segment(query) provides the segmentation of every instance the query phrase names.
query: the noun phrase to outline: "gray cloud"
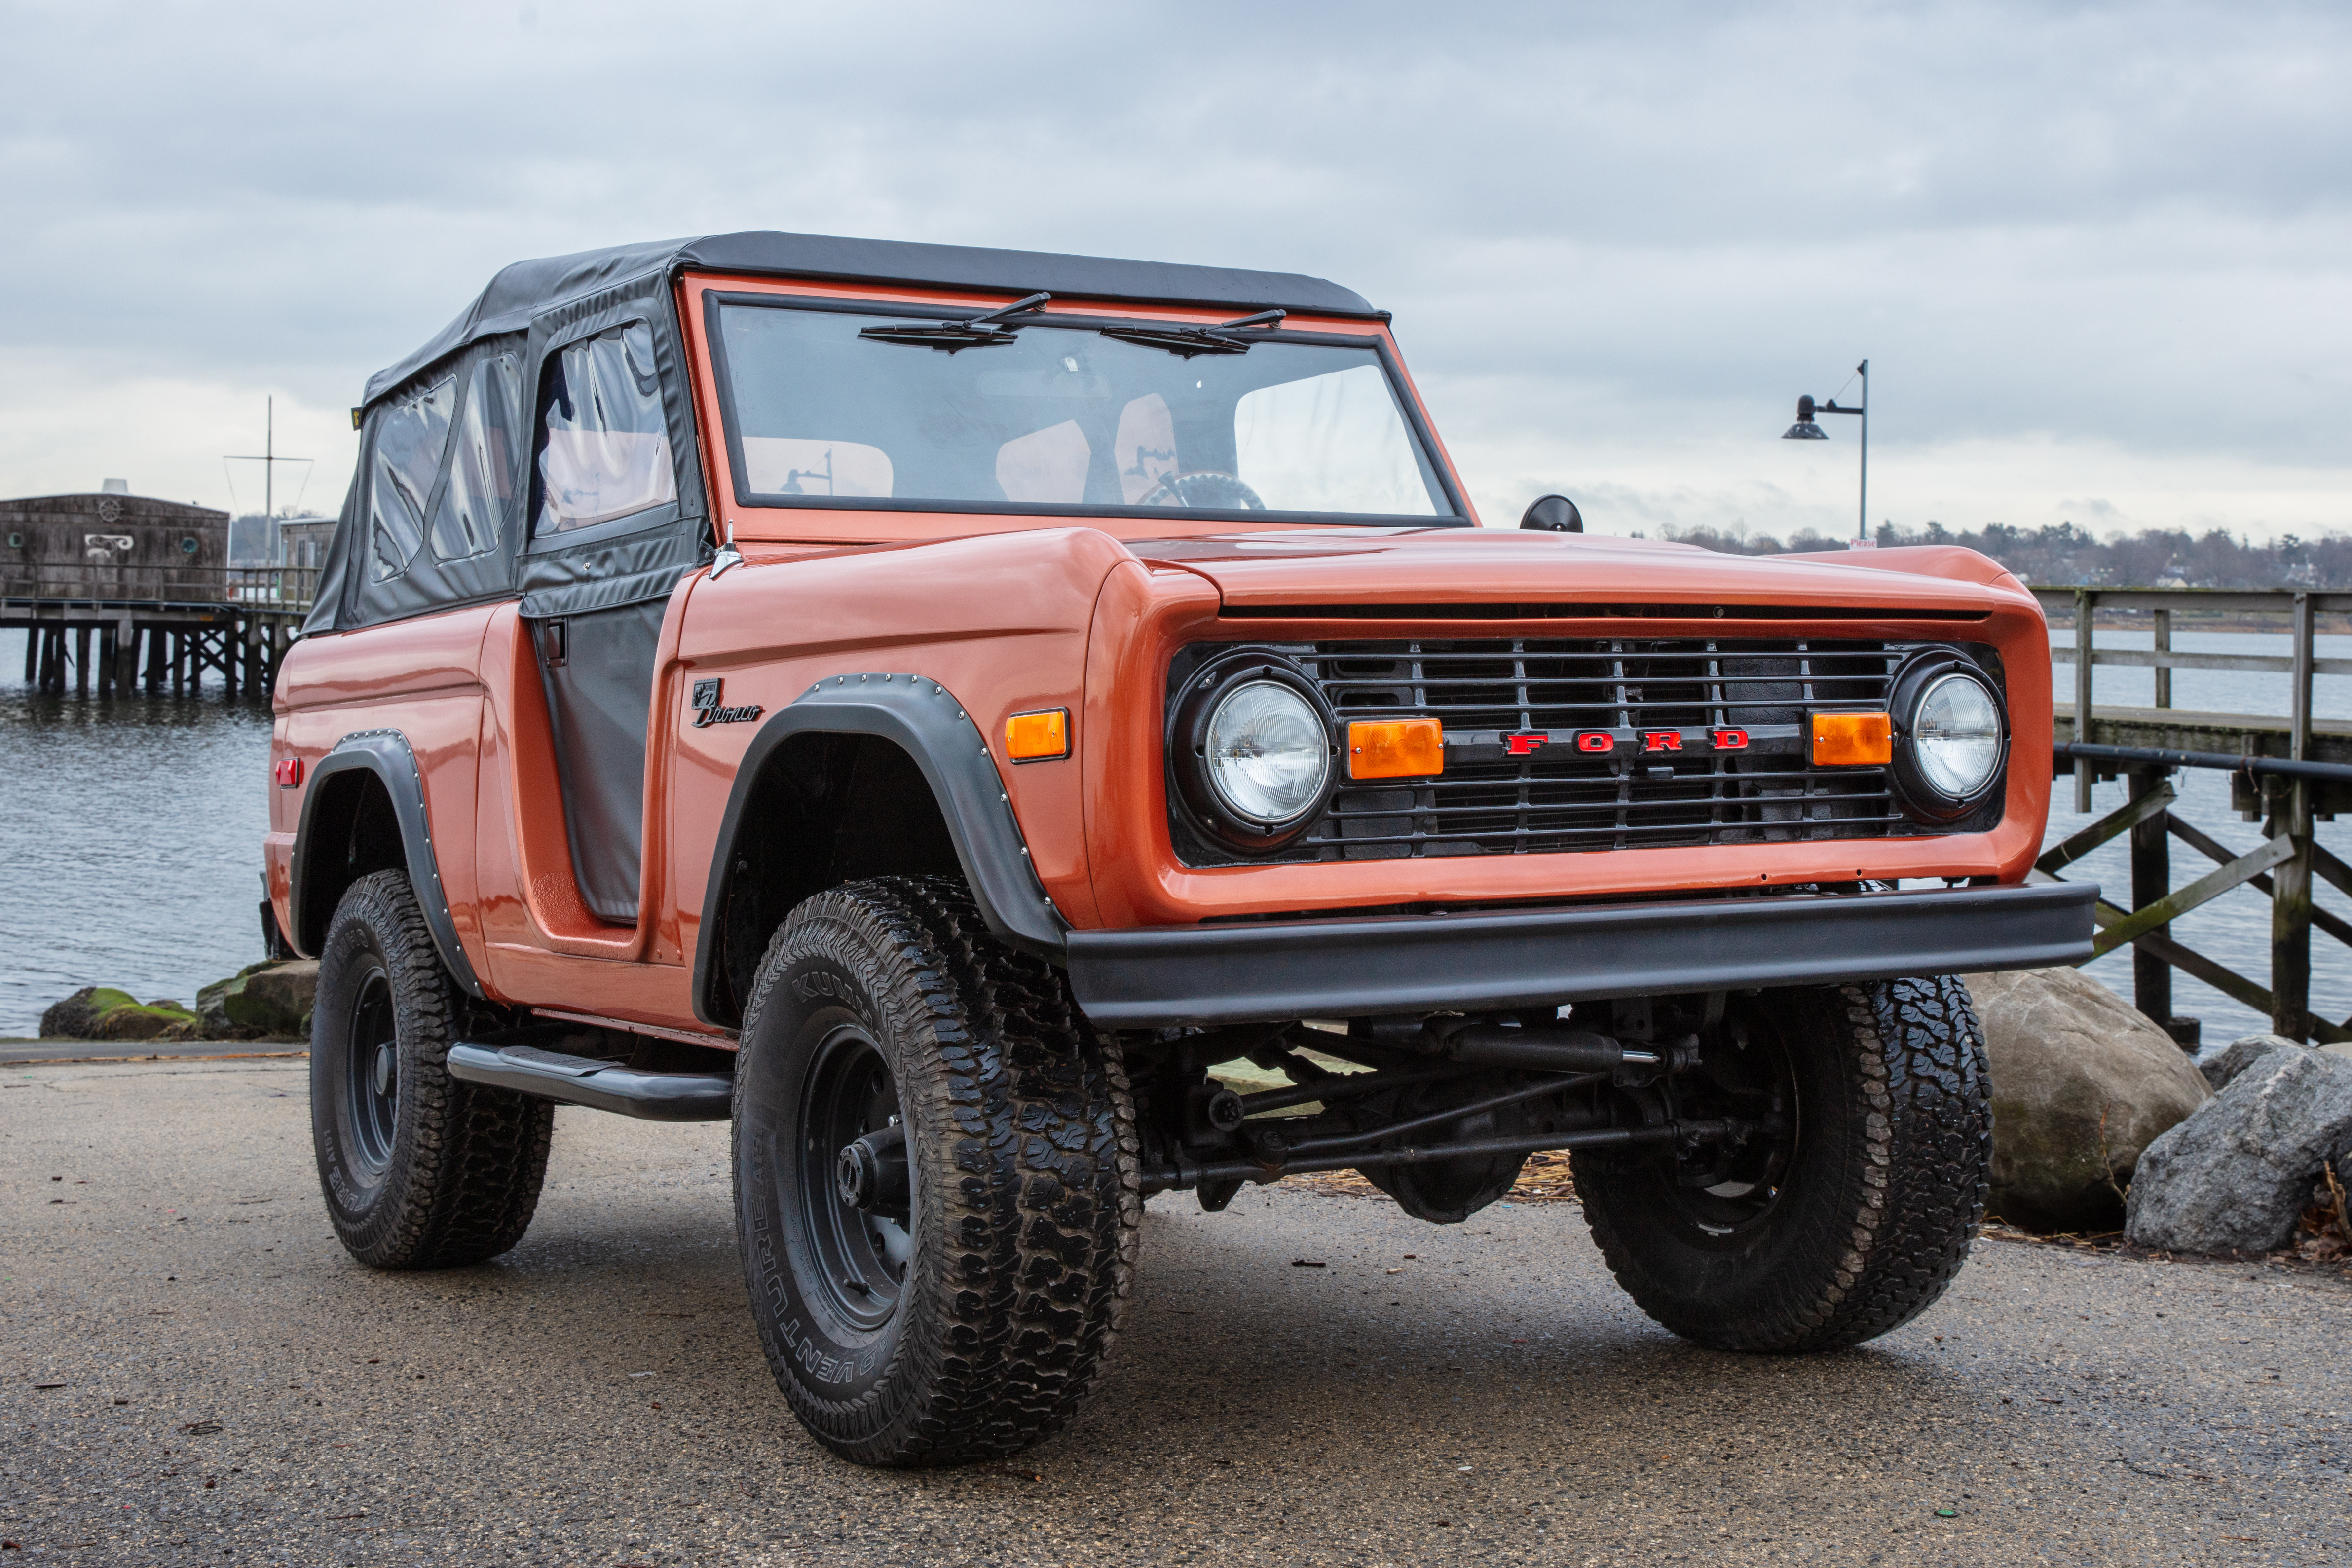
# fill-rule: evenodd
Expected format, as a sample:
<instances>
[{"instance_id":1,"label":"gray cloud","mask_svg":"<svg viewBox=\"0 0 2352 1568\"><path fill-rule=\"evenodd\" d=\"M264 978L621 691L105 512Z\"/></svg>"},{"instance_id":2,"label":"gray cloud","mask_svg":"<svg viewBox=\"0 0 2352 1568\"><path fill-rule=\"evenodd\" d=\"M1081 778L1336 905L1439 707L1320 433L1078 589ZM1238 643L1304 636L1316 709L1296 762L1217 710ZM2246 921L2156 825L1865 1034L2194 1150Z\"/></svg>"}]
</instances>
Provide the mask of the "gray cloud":
<instances>
[{"instance_id":1,"label":"gray cloud","mask_svg":"<svg viewBox=\"0 0 2352 1568\"><path fill-rule=\"evenodd\" d=\"M2196 491L2193 507L2309 528L2331 520L2232 501L2261 470L2342 525L2352 239L2352 16L2330 5L1560 5L1276 7L1217 3L1175 7L880 5L411 5L344 16L300 6L0 5L10 46L0 100L0 351L24 365L74 367L59 389L103 418L109 384L148 377L331 410L450 316L506 260L624 239L754 226L1138 255L1326 273L1387 304L1453 443L1492 510L1557 471L1583 474L1633 527L1759 510L1759 526L1837 516L1829 488L1809 500L1769 442L1798 392L1831 393L1859 354L1873 356L1892 499L1905 453L2050 441L2168 465L2147 487ZM42 449L0 440L0 489L47 484ZM2112 487L2089 476L2047 486L2048 506ZM1959 506L2011 503L1962 486Z\"/></svg>"}]
</instances>

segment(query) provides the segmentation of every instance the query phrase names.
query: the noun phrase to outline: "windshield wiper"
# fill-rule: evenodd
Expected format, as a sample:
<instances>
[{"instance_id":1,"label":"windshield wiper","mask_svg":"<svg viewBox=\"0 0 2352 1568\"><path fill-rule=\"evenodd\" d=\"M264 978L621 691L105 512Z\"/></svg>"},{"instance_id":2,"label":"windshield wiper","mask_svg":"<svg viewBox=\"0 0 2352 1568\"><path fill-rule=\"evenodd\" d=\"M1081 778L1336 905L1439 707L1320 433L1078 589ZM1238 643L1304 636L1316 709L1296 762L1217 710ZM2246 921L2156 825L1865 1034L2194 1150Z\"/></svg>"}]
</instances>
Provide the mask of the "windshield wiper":
<instances>
[{"instance_id":1,"label":"windshield wiper","mask_svg":"<svg viewBox=\"0 0 2352 1568\"><path fill-rule=\"evenodd\" d=\"M1034 310L1051 299L1049 292L1038 291L995 310L968 318L934 321L908 322L863 328L858 335L864 339L911 346L922 346L950 354L965 348L996 346L1016 342L1018 328L1031 323L1007 319Z\"/></svg>"},{"instance_id":2,"label":"windshield wiper","mask_svg":"<svg viewBox=\"0 0 2352 1568\"><path fill-rule=\"evenodd\" d=\"M1277 308L1213 326L1139 326L1099 328L1102 336L1177 354L1187 359L1202 354L1245 354L1253 341L1224 337L1221 334L1241 328L1278 326L1287 313Z\"/></svg>"}]
</instances>

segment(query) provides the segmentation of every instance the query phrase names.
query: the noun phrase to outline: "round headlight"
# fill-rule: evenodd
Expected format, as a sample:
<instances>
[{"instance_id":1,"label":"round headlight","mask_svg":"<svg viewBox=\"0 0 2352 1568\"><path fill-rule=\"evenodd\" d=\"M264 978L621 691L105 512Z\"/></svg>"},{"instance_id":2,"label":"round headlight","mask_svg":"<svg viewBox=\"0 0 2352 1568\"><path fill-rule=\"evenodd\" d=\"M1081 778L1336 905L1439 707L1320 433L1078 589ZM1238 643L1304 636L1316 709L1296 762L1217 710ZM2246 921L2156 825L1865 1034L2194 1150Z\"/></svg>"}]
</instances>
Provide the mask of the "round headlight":
<instances>
[{"instance_id":1,"label":"round headlight","mask_svg":"<svg viewBox=\"0 0 2352 1568\"><path fill-rule=\"evenodd\" d=\"M1919 696L1909 726L1911 748L1922 783L1951 802L1964 801L1977 795L1991 782L2000 765L2002 749L2002 725L1998 703L1985 685L1971 676L1953 672L1933 679Z\"/></svg>"},{"instance_id":2,"label":"round headlight","mask_svg":"<svg viewBox=\"0 0 2352 1568\"><path fill-rule=\"evenodd\" d=\"M1224 806L1246 821L1273 828L1294 823L1319 804L1330 769L1331 744L1319 714L1299 692L1278 681L1258 679L1238 685L1220 698L1206 724L1204 757L1209 781Z\"/></svg>"}]
</instances>

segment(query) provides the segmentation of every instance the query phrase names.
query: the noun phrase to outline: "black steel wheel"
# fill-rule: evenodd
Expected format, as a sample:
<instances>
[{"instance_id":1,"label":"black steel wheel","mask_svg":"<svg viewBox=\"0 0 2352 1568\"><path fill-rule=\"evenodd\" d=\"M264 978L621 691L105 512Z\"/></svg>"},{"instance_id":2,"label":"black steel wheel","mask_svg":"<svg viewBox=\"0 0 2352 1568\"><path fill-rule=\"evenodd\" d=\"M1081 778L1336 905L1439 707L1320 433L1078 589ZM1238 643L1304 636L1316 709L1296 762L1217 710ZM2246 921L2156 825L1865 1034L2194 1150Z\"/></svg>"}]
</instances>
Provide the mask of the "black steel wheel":
<instances>
[{"instance_id":1,"label":"black steel wheel","mask_svg":"<svg viewBox=\"0 0 2352 1568\"><path fill-rule=\"evenodd\" d=\"M1982 1037L1964 984L1949 976L1780 992L1739 1000L1703 1055L1701 1069L1674 1081L1675 1110L1685 1118L1737 1117L1770 1127L1742 1144L1642 1155L1598 1150L1573 1155L1575 1183L1595 1239L1616 1278L1648 1315L1680 1336L1719 1350L1778 1352L1845 1348L1893 1331L1935 1302L1958 1270L1981 1220L1988 1188L1991 1117Z\"/></svg>"},{"instance_id":2,"label":"black steel wheel","mask_svg":"<svg viewBox=\"0 0 2352 1568\"><path fill-rule=\"evenodd\" d=\"M463 999L441 962L404 875L384 870L353 882L340 903L322 947L312 1029L310 1075L314 1151L330 1219L346 1249L362 1263L386 1268L436 1268L478 1262L511 1248L528 1228L543 1180L553 1113L551 1103L455 1080L445 1067Z\"/></svg>"},{"instance_id":3,"label":"black steel wheel","mask_svg":"<svg viewBox=\"0 0 2352 1568\"><path fill-rule=\"evenodd\" d=\"M380 1182L392 1162L399 1087L398 1047L389 974L370 954L359 981L359 993L342 1036L344 1060L339 1072L345 1087L341 1100L342 1126L357 1171Z\"/></svg>"},{"instance_id":4,"label":"black steel wheel","mask_svg":"<svg viewBox=\"0 0 2352 1568\"><path fill-rule=\"evenodd\" d=\"M1117 1050L1077 1014L1058 970L1005 948L990 934L959 881L891 877L847 885L804 900L774 935L754 979L740 1037L734 1123L734 1176L740 1251L763 1348L781 1389L807 1429L835 1452L865 1464L903 1467L952 1464L1009 1454L1065 1426L1098 1372L1126 1306L1141 1205L1132 1105Z\"/></svg>"},{"instance_id":5,"label":"black steel wheel","mask_svg":"<svg viewBox=\"0 0 2352 1568\"><path fill-rule=\"evenodd\" d=\"M912 1252L912 1193L907 1169L903 1117L890 1066L865 1028L856 1022L839 1022L817 1040L802 1104L799 1146L800 1173L794 1186L801 1206L800 1223L814 1256L813 1282L842 1321L870 1331L887 1324L898 1307Z\"/></svg>"}]
</instances>

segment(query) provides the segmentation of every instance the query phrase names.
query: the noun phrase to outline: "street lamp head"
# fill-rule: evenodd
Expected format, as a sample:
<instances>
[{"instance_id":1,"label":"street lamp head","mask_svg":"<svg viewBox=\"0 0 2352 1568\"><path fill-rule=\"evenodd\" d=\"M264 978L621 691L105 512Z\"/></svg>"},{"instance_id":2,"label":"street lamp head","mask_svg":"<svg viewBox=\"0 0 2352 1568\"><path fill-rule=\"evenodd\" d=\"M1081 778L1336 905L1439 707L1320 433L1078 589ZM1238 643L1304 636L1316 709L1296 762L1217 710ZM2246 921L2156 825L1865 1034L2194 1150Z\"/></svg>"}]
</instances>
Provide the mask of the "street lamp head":
<instances>
[{"instance_id":1,"label":"street lamp head","mask_svg":"<svg viewBox=\"0 0 2352 1568\"><path fill-rule=\"evenodd\" d=\"M1799 400L1796 422L1784 434L1782 438L1796 440L1824 440L1830 438L1816 422L1816 403L1811 395L1802 395Z\"/></svg>"}]
</instances>

